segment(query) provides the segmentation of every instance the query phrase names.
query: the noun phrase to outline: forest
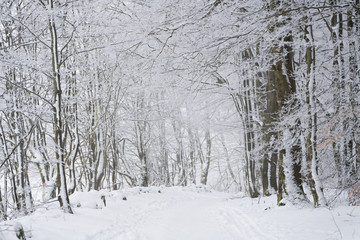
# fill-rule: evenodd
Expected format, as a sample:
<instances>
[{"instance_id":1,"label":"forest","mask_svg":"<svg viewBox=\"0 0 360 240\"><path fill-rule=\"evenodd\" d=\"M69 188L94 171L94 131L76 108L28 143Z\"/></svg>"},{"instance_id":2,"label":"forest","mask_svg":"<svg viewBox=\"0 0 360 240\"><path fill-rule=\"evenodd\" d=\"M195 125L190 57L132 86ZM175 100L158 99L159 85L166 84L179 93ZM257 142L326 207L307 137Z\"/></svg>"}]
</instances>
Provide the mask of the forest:
<instances>
[{"instance_id":1,"label":"forest","mask_svg":"<svg viewBox=\"0 0 360 240\"><path fill-rule=\"evenodd\" d=\"M0 0L0 221L7 220L30 214L35 211L38 202L56 201L65 213L74 213L69 198L73 193L104 189L110 191L131 187L209 185L215 190L227 192L241 192L252 198L275 195L279 206L284 205L284 200L295 203L307 202L316 208L330 206L341 196L346 195L346 205L360 205L360 0L132 0Z\"/></svg>"}]
</instances>

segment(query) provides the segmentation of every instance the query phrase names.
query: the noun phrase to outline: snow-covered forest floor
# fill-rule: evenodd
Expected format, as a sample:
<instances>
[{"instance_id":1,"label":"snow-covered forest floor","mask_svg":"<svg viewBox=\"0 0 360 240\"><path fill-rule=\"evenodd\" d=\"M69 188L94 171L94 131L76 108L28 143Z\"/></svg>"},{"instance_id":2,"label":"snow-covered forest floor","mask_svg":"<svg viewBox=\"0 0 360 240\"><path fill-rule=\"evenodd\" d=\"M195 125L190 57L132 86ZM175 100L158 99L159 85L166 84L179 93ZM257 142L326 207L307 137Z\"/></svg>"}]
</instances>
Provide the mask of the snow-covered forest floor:
<instances>
[{"instance_id":1,"label":"snow-covered forest floor","mask_svg":"<svg viewBox=\"0 0 360 240\"><path fill-rule=\"evenodd\" d=\"M360 207L352 207L342 206L331 209L323 208L315 208L305 205L293 205L289 203L282 207L277 207L275 196L258 198L253 199L236 194L222 193L211 190L205 187L194 186L190 187L177 187L167 188L163 187L137 188L110 192L104 191L78 192L71 196L74 214L65 214L58 206L57 202L50 203L39 206L33 214L10 221L0 222L0 239L12 240L17 239L13 227L21 223L26 233L27 239L46 240L50 239L69 240L73 239L100 240L136 240L189 240L214 239L218 240L243 239L249 240L302 239L360 239ZM105 206L101 196L105 196L106 206Z\"/></svg>"}]
</instances>

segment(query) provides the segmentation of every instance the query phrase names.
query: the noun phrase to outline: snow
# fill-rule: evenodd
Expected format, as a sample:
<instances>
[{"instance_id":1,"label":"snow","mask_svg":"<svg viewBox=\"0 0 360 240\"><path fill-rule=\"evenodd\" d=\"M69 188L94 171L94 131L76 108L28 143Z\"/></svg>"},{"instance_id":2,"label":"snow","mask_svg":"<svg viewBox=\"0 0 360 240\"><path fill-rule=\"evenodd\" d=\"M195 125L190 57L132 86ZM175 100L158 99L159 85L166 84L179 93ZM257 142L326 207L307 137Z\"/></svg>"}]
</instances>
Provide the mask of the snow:
<instances>
[{"instance_id":1,"label":"snow","mask_svg":"<svg viewBox=\"0 0 360 240\"><path fill-rule=\"evenodd\" d=\"M0 222L0 239L12 240L17 238L13 227L23 226L27 239L46 240L50 239L55 240L59 239L100 240L199 240L203 239L210 240L242 240L264 240L287 239L295 240L306 239L360 239L360 207L341 206L330 210L326 208L319 208L315 209L307 205L301 206L288 203L283 207L276 207L276 196L270 197L253 199L245 197L241 194L234 194L217 192L203 186L194 186L190 187L170 187L133 188L119 191L109 192L105 191L77 192L70 197L74 214L65 214L58 206L57 202L44 204L38 207L34 214L11 221ZM102 199L103 195L106 199L106 207Z\"/></svg>"}]
</instances>

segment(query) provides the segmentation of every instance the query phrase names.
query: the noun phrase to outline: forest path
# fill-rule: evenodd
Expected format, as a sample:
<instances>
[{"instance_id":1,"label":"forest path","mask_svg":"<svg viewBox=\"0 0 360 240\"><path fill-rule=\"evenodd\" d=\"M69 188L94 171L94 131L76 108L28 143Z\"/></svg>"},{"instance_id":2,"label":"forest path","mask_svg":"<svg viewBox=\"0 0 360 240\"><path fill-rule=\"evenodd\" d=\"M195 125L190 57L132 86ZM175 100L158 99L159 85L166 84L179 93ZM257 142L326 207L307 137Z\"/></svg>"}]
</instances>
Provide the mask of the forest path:
<instances>
[{"instance_id":1,"label":"forest path","mask_svg":"<svg viewBox=\"0 0 360 240\"><path fill-rule=\"evenodd\" d=\"M353 207L343 206L330 210L326 208L314 208L304 205L293 206L290 203L283 207L276 207L276 196L261 198L244 198L240 195L216 192L204 187L190 186L192 187L178 187L164 188L160 187L142 188L135 188L111 192L103 191L77 192L70 196L74 214L65 214L59 207L57 202L40 205L33 214L12 221L0 222L0 240L17 240L13 227L17 221L22 224L29 239L44 240L168 240L294 240L312 239L355 240L360 239L360 207ZM104 194L106 198L106 207L101 199Z\"/></svg>"},{"instance_id":2,"label":"forest path","mask_svg":"<svg viewBox=\"0 0 360 240\"><path fill-rule=\"evenodd\" d=\"M115 220L109 227L98 232L88 237L88 240L116 239L129 240L199 240L203 239L212 240L231 240L252 239L273 240L273 238L268 238L267 234L263 233L253 220L249 216L237 209L231 206L228 195L223 194L188 192L175 192L171 193L152 193L144 196L138 201L136 197L129 197L126 202L129 205L127 209L128 213L124 213L124 207ZM128 217L125 220L121 215L122 213ZM116 204L111 206L116 208Z\"/></svg>"}]
</instances>

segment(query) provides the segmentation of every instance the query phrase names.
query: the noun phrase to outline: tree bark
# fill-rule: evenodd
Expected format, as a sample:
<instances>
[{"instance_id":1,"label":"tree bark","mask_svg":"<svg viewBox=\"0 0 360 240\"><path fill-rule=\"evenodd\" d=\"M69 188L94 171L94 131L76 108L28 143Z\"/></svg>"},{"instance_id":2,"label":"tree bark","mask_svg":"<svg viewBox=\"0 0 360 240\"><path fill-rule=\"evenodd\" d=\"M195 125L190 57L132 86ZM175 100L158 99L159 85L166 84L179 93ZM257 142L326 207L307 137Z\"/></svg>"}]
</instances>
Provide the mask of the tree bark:
<instances>
[{"instance_id":1,"label":"tree bark","mask_svg":"<svg viewBox=\"0 0 360 240\"><path fill-rule=\"evenodd\" d=\"M65 151L63 143L63 138L62 101L62 93L60 71L59 55L58 46L58 40L54 17L51 12L49 20L49 26L51 41L51 56L52 60L53 82L54 103L53 112L54 140L55 140L57 165L59 185L58 190L58 198L60 205L66 213L73 213L71 208L69 199L68 195L66 179L65 172ZM52 11L54 8L54 0L49 0L49 6Z\"/></svg>"}]
</instances>

